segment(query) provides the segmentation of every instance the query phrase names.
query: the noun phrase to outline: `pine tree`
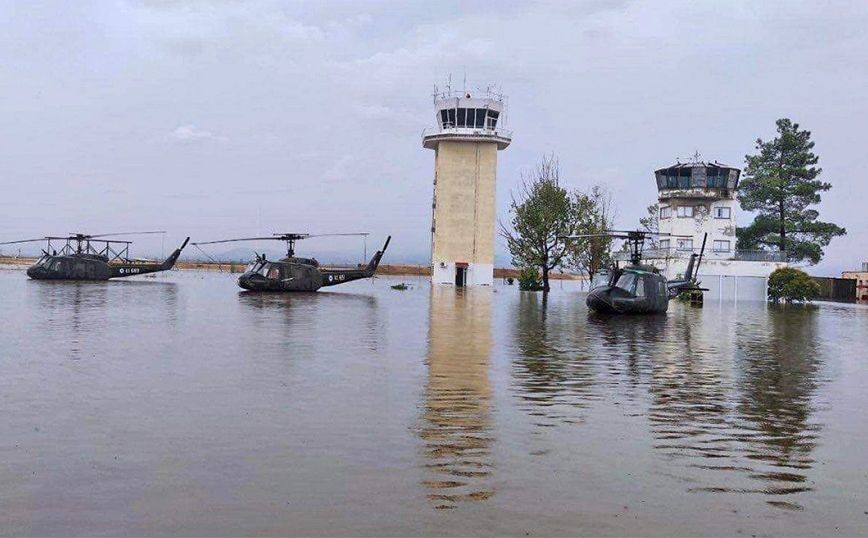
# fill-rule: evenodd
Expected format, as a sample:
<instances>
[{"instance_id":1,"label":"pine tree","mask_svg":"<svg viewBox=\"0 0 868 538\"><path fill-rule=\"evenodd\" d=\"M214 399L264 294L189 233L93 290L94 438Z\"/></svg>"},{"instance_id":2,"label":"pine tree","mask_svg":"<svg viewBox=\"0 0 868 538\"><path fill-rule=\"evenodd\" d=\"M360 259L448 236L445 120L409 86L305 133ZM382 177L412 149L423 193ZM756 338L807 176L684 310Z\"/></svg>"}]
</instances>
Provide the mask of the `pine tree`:
<instances>
[{"instance_id":1,"label":"pine tree","mask_svg":"<svg viewBox=\"0 0 868 538\"><path fill-rule=\"evenodd\" d=\"M750 250L774 248L784 253L785 258L790 261L808 260L815 265L823 258L823 248L829 244L832 238L846 234L846 230L834 224L818 221L819 212L809 206L819 204L822 196L818 193L828 191L832 184L818 180L823 169L816 167L819 159L813 152L814 143L808 130L799 130L799 125L786 118L776 121L778 137L765 143L761 138L756 141L757 155L747 155L744 176L739 188L739 198L742 209L757 212L752 225L737 230L739 249Z\"/></svg>"}]
</instances>

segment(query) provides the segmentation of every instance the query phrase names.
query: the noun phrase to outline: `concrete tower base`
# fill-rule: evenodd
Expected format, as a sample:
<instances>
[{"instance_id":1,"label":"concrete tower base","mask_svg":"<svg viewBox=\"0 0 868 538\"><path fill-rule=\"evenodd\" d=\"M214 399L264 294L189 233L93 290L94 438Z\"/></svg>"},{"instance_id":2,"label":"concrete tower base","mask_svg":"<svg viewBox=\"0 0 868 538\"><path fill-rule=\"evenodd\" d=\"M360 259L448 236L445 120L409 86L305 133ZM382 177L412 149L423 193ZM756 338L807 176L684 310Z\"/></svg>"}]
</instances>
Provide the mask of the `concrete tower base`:
<instances>
[{"instance_id":1,"label":"concrete tower base","mask_svg":"<svg viewBox=\"0 0 868 538\"><path fill-rule=\"evenodd\" d=\"M464 270L464 278L463 285L469 286L476 285L492 285L494 265L490 263L469 263ZM457 285L458 281L456 279L461 268L454 262L442 262L434 265L432 273L432 283L436 284Z\"/></svg>"}]
</instances>

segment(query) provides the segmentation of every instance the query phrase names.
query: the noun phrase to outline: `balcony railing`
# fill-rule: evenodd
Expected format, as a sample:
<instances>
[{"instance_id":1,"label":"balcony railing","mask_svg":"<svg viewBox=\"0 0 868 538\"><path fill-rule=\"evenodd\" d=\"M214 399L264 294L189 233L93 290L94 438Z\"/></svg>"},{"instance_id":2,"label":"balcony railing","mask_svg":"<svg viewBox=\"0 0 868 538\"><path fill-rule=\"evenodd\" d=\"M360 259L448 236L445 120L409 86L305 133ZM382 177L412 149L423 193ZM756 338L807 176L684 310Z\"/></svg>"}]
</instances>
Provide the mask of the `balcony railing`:
<instances>
[{"instance_id":1,"label":"balcony railing","mask_svg":"<svg viewBox=\"0 0 868 538\"><path fill-rule=\"evenodd\" d=\"M714 250L706 246L705 256L711 259L717 259L743 261L768 262L786 262L784 253L774 251L750 250L732 250L726 251ZM644 248L643 253L643 259L653 260L687 258L693 253L700 254L700 248L680 249L673 247L669 248ZM630 256L627 252L617 252L612 256L619 261L629 260Z\"/></svg>"},{"instance_id":2,"label":"balcony railing","mask_svg":"<svg viewBox=\"0 0 868 538\"><path fill-rule=\"evenodd\" d=\"M493 129L463 127L465 128L452 128L430 127L423 130L422 134L422 138L439 135L452 135L459 136L463 135L478 136L496 137L500 138L511 139L513 134L512 130L499 128Z\"/></svg>"}]
</instances>

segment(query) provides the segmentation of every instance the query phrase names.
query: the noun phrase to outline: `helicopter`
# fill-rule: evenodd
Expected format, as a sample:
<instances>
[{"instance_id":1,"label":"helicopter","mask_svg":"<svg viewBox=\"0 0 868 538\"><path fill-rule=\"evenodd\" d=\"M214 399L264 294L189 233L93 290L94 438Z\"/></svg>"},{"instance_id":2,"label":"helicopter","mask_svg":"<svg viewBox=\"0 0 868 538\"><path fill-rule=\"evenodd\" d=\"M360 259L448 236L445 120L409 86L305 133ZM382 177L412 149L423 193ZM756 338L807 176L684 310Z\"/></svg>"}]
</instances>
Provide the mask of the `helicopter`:
<instances>
[{"instance_id":1,"label":"helicopter","mask_svg":"<svg viewBox=\"0 0 868 538\"><path fill-rule=\"evenodd\" d=\"M641 231L610 231L605 233L567 236L563 239L578 239L598 237L607 237L625 239L630 247L630 264L622 268L615 263L602 282L592 283L586 302L589 308L597 312L609 314L654 314L665 313L668 309L669 300L686 291L708 291L699 287L695 277L703 256L707 235L703 239L702 247L699 254L692 253L683 278L667 280L655 266L642 264L642 254L645 238L650 235L669 236L670 234L656 233Z\"/></svg>"},{"instance_id":2,"label":"helicopter","mask_svg":"<svg viewBox=\"0 0 868 538\"><path fill-rule=\"evenodd\" d=\"M133 242L104 238L131 235L161 234L166 232L161 231L131 232L105 234L90 234L74 233L66 237L49 236L41 238L4 242L0 245L20 244L33 242L48 241L39 259L26 271L29 278L37 280L80 280L103 281L108 279L133 276L169 270L173 268L181 252L188 243L190 237L164 261L160 263L153 261L129 258L129 247ZM52 241L65 242L59 250L52 248Z\"/></svg>"},{"instance_id":3,"label":"helicopter","mask_svg":"<svg viewBox=\"0 0 868 538\"><path fill-rule=\"evenodd\" d=\"M287 246L287 256L279 261L268 261L265 254L257 254L255 259L238 279L238 285L245 290L253 291L286 292L313 292L322 287L331 286L374 276L381 259L389 244L391 236L387 237L382 249L376 252L365 267L353 268L322 268L316 259L295 256L295 245L297 241L319 237L350 236L360 236L367 237L368 233L309 234L305 233L281 233L266 237L254 237L191 243L195 246L234 242L267 240L284 241Z\"/></svg>"}]
</instances>

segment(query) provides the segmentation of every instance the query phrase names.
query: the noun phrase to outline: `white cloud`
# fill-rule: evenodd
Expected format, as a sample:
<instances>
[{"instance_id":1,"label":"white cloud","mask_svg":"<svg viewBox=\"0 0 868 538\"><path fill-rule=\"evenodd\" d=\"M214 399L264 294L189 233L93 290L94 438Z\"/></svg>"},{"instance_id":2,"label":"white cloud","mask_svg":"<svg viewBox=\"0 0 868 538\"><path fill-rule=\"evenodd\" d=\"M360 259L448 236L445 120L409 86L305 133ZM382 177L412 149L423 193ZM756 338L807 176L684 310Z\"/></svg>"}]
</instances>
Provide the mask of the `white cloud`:
<instances>
[{"instance_id":1,"label":"white cloud","mask_svg":"<svg viewBox=\"0 0 868 538\"><path fill-rule=\"evenodd\" d=\"M206 141L217 141L224 142L229 139L219 136L208 130L200 128L192 124L178 126L170 134L170 138L175 141L183 143L188 143Z\"/></svg>"}]
</instances>

